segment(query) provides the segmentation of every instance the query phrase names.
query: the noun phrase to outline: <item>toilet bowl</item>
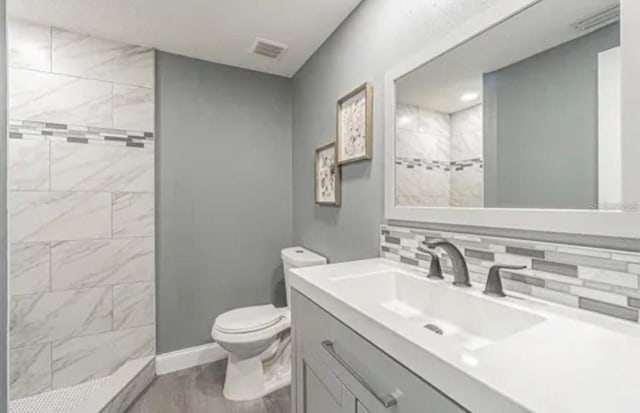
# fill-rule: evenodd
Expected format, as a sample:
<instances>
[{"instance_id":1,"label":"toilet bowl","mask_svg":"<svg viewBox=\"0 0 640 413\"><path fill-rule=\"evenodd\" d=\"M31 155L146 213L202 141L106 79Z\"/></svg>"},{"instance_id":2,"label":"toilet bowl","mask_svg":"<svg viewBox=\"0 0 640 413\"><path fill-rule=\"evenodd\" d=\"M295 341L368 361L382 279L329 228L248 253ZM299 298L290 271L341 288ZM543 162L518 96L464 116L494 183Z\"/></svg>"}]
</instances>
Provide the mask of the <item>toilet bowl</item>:
<instances>
[{"instance_id":1,"label":"toilet bowl","mask_svg":"<svg viewBox=\"0 0 640 413\"><path fill-rule=\"evenodd\" d=\"M277 308L270 304L264 305L244 307L231 310L217 317L212 328L212 338L229 354L223 394L226 399L234 401L246 401L260 398L291 383L291 350L290 337L291 317L289 307ZM327 259L301 247L283 249L281 255L284 271L287 305L290 301L289 280L289 271L294 268L325 264Z\"/></svg>"}]
</instances>

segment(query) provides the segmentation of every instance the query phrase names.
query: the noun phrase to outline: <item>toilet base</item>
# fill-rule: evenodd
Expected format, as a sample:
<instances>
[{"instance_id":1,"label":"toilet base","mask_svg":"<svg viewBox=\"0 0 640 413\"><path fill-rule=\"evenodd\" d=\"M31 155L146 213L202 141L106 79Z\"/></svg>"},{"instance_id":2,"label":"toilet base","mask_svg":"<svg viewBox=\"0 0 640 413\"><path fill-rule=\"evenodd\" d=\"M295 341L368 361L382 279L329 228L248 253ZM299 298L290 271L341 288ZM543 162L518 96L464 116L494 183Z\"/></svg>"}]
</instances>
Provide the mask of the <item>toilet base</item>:
<instances>
[{"instance_id":1,"label":"toilet base","mask_svg":"<svg viewBox=\"0 0 640 413\"><path fill-rule=\"evenodd\" d=\"M268 382L265 387L266 391L263 397L276 391L286 387L291 384L291 371L285 374L281 377L275 380Z\"/></svg>"},{"instance_id":2,"label":"toilet base","mask_svg":"<svg viewBox=\"0 0 640 413\"><path fill-rule=\"evenodd\" d=\"M262 355L250 358L242 359L232 354L229 354L225 381L223 390L223 394L226 399L237 402L248 401L261 398L273 392L283 388L291 384L291 361L290 346L285 345L285 350L273 359L264 361Z\"/></svg>"}]
</instances>

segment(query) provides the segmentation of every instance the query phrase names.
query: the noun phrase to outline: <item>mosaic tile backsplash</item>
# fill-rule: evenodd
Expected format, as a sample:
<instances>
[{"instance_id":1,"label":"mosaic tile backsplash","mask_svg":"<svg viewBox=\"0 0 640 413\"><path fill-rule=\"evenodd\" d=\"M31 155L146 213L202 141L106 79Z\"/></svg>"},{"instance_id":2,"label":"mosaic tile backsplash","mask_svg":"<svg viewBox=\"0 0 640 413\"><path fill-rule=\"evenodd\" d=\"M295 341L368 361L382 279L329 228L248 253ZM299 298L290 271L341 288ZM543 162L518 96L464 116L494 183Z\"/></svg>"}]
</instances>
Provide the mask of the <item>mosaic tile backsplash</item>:
<instances>
[{"instance_id":1,"label":"mosaic tile backsplash","mask_svg":"<svg viewBox=\"0 0 640 413\"><path fill-rule=\"evenodd\" d=\"M380 236L380 253L383 257L429 270L430 257L416 249L426 239L445 238L457 246L465 256L472 281L484 284L490 267L495 264L527 265L527 269L515 271L501 270L504 290L531 295L537 298L634 322L639 322L640 298L639 280L640 274L640 254L630 252L485 236L382 225ZM436 250L440 256L444 272L451 273L450 260L440 250Z\"/></svg>"}]
</instances>

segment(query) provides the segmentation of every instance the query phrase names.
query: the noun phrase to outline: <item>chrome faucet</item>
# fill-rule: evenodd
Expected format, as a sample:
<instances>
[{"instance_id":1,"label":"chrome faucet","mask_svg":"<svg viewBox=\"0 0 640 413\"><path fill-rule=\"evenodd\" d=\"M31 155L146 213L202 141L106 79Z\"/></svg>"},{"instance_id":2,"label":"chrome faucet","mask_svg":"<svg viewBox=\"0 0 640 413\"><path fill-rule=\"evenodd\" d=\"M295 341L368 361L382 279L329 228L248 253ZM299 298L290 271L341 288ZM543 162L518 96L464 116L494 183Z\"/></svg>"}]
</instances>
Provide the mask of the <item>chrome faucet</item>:
<instances>
[{"instance_id":1,"label":"chrome faucet","mask_svg":"<svg viewBox=\"0 0 640 413\"><path fill-rule=\"evenodd\" d=\"M431 249L442 248L448 255L452 263L454 278L454 285L460 287L471 287L468 269L466 262L463 255L459 249L453 244L451 242L444 239L433 239L423 242L424 245Z\"/></svg>"}]
</instances>

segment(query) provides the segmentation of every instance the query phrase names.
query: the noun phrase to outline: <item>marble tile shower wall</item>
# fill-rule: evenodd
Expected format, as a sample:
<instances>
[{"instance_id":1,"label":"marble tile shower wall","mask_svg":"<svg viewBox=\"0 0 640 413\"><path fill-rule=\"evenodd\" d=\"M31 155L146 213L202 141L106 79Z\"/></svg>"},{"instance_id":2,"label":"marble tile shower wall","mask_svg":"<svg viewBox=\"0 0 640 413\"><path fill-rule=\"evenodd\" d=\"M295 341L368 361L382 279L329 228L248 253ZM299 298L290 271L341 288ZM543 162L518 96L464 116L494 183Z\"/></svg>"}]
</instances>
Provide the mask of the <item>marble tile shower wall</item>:
<instances>
[{"instance_id":1,"label":"marble tile shower wall","mask_svg":"<svg viewBox=\"0 0 640 413\"><path fill-rule=\"evenodd\" d=\"M424 109L414 106L398 105L396 116L397 121L396 136L396 204L404 206L424 205L437 206L448 206L450 202L450 122L448 114Z\"/></svg>"},{"instance_id":2,"label":"marble tile shower wall","mask_svg":"<svg viewBox=\"0 0 640 413\"><path fill-rule=\"evenodd\" d=\"M382 225L380 236L380 253L383 257L429 270L430 257L416 249L427 238L445 238L453 242L465 255L472 281L484 284L490 267L495 264L527 265L527 270L501 271L505 290L529 295L545 300L634 322L639 322L640 298L640 254L630 252L484 236ZM451 272L450 262L446 256L440 255L444 271Z\"/></svg>"},{"instance_id":3,"label":"marble tile shower wall","mask_svg":"<svg viewBox=\"0 0 640 413\"><path fill-rule=\"evenodd\" d=\"M478 105L452 114L443 113L409 105L398 105L396 117L397 121L396 170L396 204L404 206L481 206L483 202L483 153L482 130L482 106Z\"/></svg>"},{"instance_id":4,"label":"marble tile shower wall","mask_svg":"<svg viewBox=\"0 0 640 413\"><path fill-rule=\"evenodd\" d=\"M484 202L484 180L483 157L483 116L482 105L477 105L470 108L451 114L450 118L451 128L451 159L453 166L450 179L450 206L475 207L482 206Z\"/></svg>"},{"instance_id":5,"label":"marble tile shower wall","mask_svg":"<svg viewBox=\"0 0 640 413\"><path fill-rule=\"evenodd\" d=\"M154 124L154 54L152 50L18 21L9 21L9 93L9 209L11 278L10 341L11 398L15 399L109 375L126 361L154 353Z\"/></svg>"}]
</instances>

